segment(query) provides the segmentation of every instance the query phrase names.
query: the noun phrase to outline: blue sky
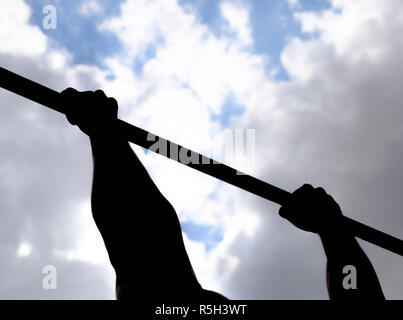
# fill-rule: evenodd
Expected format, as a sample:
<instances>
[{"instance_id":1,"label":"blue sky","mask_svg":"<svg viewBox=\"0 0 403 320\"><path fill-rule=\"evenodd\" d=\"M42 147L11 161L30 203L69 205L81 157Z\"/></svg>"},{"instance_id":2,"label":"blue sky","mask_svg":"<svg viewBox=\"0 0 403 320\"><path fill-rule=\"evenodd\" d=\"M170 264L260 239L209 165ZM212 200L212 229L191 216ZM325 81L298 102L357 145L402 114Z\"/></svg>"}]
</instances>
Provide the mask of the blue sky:
<instances>
[{"instance_id":1,"label":"blue sky","mask_svg":"<svg viewBox=\"0 0 403 320\"><path fill-rule=\"evenodd\" d=\"M51 41L50 46L66 48L73 56L73 64L89 64L104 68L103 62L105 58L118 55L124 48L115 34L107 31L99 31L97 26L106 19L120 14L120 6L123 0L105 1L100 2L103 8L100 13L85 16L78 12L83 2L76 0L67 1L27 0L33 11L31 17L31 23L40 27ZM250 19L254 44L249 50L253 53L266 56L268 60L267 70L275 68L279 70L274 79L278 81L289 81L288 75L281 65L280 55L290 37L297 36L303 39L308 35L301 34L299 25L293 18L293 12L300 10L318 11L329 7L328 2L323 0L301 0L296 8L291 8L287 2L278 0L274 1L255 0L241 2L248 5L250 12ZM181 5L196 13L199 20L209 28L216 36L220 37L225 22L220 13L220 1L208 0L193 1L187 0L179 0ZM202 225L187 221L182 224L183 230L192 240L204 242L208 250L223 239L221 229L206 225ZM233 95L229 94L223 105L219 114L211 116L213 121L217 121L223 129L231 126L231 116L241 115L245 108L237 102ZM56 30L46 30L41 27L44 14L42 10L44 6L52 3L57 8L58 18L58 26ZM156 49L164 40L159 39L147 47L144 55L133 62L133 71L137 74L141 74L144 63L155 55Z\"/></svg>"},{"instance_id":2,"label":"blue sky","mask_svg":"<svg viewBox=\"0 0 403 320\"><path fill-rule=\"evenodd\" d=\"M41 26L43 17L42 8L48 4L54 4L57 8L59 21L57 30L42 30L52 41L52 45L67 48L73 55L73 63L82 63L96 65L101 68L105 68L103 62L105 57L116 55L122 50L122 46L115 34L105 31L100 32L97 27L104 19L120 14L120 6L123 0L110 0L102 1L103 11L98 14L87 16L79 15L79 9L82 1L75 0L69 1L27 0L33 10L31 18L33 24ZM254 42L251 52L268 56L267 72L275 67L278 71L274 78L279 81L288 81L289 77L282 65L280 59L281 52L287 43L287 39L292 36L297 36L302 39L309 37L300 32L300 26L293 18L293 12L300 10L319 11L330 7L327 0L306 0L300 1L298 7L292 9L285 0L266 1L262 0L254 0L252 1L242 1L249 6L252 31ZM184 7L188 6L209 29L219 37L222 30L223 20L219 10L220 1L208 0L193 1L189 0L180 0L179 3ZM231 116L241 115L244 109L233 97L229 95L219 115L212 117L224 127L229 127ZM137 74L141 73L144 63L155 55L156 47L164 41L161 40L151 44L146 49L145 55L135 61L133 69Z\"/></svg>"},{"instance_id":3,"label":"blue sky","mask_svg":"<svg viewBox=\"0 0 403 320\"><path fill-rule=\"evenodd\" d=\"M33 10L31 18L32 23L41 27L42 31L51 39L54 40L53 45L67 48L73 55L74 63L78 63L95 64L102 68L102 58L113 54L119 52L121 47L119 41L113 34L106 32L99 32L96 27L101 21L110 16L118 15L120 11L120 4L124 1L120 0L112 1L110 0L101 2L104 9L100 14L88 16L79 15L79 9L82 2L78 0L66 1L28 0L27 2ZM47 30L42 28L42 22L44 15L42 12L43 7L50 4L54 5L57 9L58 15L58 27L54 30L51 29Z\"/></svg>"},{"instance_id":4,"label":"blue sky","mask_svg":"<svg viewBox=\"0 0 403 320\"><path fill-rule=\"evenodd\" d=\"M41 27L44 15L41 11L45 5L51 4L55 5L58 11L58 28L54 30L42 30L50 39L54 40L53 45L65 47L73 54L74 62L93 64L103 67L102 58L118 53L122 48L120 43L114 34L97 30L98 24L108 17L119 15L120 11L120 6L123 0L106 0L101 2L104 9L101 13L88 16L79 15L79 8L82 2L77 0L65 1L33 0L26 0L33 10L30 22ZM266 1L262 0L242 1L248 5L250 12L252 31L254 42L253 52L266 55L270 58L270 64L279 68L279 72L275 78L279 80L287 80L288 76L282 67L280 60L280 54L286 44L288 37L295 36L302 38L307 37L300 32L300 26L293 18L293 12L300 10L319 11L330 7L327 0L302 0L297 8L291 9L285 0ZM189 0L180 0L179 3L184 6L189 6L196 11L200 20L219 37L223 22L219 8L220 1L208 0L193 1ZM149 47L144 60L136 62L136 71L140 73L142 64L154 55L155 48Z\"/></svg>"}]
</instances>

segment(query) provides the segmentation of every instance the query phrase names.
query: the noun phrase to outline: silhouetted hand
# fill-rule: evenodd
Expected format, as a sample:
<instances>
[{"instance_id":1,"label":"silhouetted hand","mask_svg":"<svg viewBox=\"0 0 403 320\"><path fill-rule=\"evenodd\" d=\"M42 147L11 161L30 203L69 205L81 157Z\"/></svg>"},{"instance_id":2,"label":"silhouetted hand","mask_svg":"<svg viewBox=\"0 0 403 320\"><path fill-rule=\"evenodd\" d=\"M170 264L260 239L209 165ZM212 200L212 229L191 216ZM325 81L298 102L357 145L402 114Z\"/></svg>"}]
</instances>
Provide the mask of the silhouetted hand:
<instances>
[{"instance_id":1,"label":"silhouetted hand","mask_svg":"<svg viewBox=\"0 0 403 320\"><path fill-rule=\"evenodd\" d=\"M331 196L322 188L313 188L310 184L305 184L294 192L287 203L280 208L279 213L280 216L288 220L297 227L305 231L315 232L320 234L327 233L332 230L338 229L341 225L343 215L339 206Z\"/></svg>"},{"instance_id":2,"label":"silhouetted hand","mask_svg":"<svg viewBox=\"0 0 403 320\"><path fill-rule=\"evenodd\" d=\"M68 88L61 93L67 111L66 116L68 120L72 125L76 125L85 133L90 136L101 134L106 131L105 129L109 128L114 124L116 119L117 119L118 107L117 101L113 98L107 97L102 90L80 92L72 88Z\"/></svg>"}]
</instances>

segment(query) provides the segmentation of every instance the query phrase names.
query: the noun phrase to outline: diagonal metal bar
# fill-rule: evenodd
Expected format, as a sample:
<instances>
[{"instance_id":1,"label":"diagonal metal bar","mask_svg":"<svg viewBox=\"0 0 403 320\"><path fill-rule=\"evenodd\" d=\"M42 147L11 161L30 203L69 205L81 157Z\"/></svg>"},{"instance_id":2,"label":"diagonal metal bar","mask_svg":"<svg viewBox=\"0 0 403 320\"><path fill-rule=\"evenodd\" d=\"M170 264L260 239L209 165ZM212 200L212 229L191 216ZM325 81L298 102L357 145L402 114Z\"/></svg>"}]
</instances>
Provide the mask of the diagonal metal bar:
<instances>
[{"instance_id":1,"label":"diagonal metal bar","mask_svg":"<svg viewBox=\"0 0 403 320\"><path fill-rule=\"evenodd\" d=\"M118 122L118 128L123 137L129 141L142 147L155 152L155 148L156 141L161 145L168 145L167 149L162 152L159 149L157 153L170 158L170 150L174 150L178 153L188 154L189 158L199 160L187 163L183 163L177 158L173 159L180 163L247 191L283 206L291 194L286 191L247 174L238 174L237 170L224 164L218 162L172 142L152 134L147 131L132 125L119 119ZM0 67L0 87L45 106L58 112L65 113L60 93L5 69ZM355 236L376 245L400 255L403 256L403 241L397 238L380 231L347 217L344 217L344 223L351 229Z\"/></svg>"}]
</instances>

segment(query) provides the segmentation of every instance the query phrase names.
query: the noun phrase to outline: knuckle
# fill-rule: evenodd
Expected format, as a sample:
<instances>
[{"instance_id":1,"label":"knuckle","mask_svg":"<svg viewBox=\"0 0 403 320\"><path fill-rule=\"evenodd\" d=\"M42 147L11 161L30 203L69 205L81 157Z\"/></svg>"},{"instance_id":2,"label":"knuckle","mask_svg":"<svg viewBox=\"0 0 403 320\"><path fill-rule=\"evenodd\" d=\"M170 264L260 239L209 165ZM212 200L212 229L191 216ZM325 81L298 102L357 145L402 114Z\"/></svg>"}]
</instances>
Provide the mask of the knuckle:
<instances>
[{"instance_id":1,"label":"knuckle","mask_svg":"<svg viewBox=\"0 0 403 320\"><path fill-rule=\"evenodd\" d=\"M102 97L106 97L106 95L103 90L99 89L94 92L94 93L99 96Z\"/></svg>"},{"instance_id":2,"label":"knuckle","mask_svg":"<svg viewBox=\"0 0 403 320\"><path fill-rule=\"evenodd\" d=\"M320 187L316 188L315 187L315 191L319 194L327 194L327 193L324 188Z\"/></svg>"},{"instance_id":3,"label":"knuckle","mask_svg":"<svg viewBox=\"0 0 403 320\"><path fill-rule=\"evenodd\" d=\"M310 189L314 189L312 185L310 184L306 184L308 183L304 184L301 188L302 189L308 189L306 190Z\"/></svg>"},{"instance_id":4,"label":"knuckle","mask_svg":"<svg viewBox=\"0 0 403 320\"><path fill-rule=\"evenodd\" d=\"M112 97L108 97L108 100L111 104L116 105L117 105L117 100L116 99Z\"/></svg>"},{"instance_id":5,"label":"knuckle","mask_svg":"<svg viewBox=\"0 0 403 320\"><path fill-rule=\"evenodd\" d=\"M67 88L60 93L63 95L76 93L77 91L77 90L71 87L69 87Z\"/></svg>"},{"instance_id":6,"label":"knuckle","mask_svg":"<svg viewBox=\"0 0 403 320\"><path fill-rule=\"evenodd\" d=\"M310 191L314 190L313 186L309 184L305 184L299 188L295 191L294 190L293 195L300 195L301 193L304 194Z\"/></svg>"}]
</instances>

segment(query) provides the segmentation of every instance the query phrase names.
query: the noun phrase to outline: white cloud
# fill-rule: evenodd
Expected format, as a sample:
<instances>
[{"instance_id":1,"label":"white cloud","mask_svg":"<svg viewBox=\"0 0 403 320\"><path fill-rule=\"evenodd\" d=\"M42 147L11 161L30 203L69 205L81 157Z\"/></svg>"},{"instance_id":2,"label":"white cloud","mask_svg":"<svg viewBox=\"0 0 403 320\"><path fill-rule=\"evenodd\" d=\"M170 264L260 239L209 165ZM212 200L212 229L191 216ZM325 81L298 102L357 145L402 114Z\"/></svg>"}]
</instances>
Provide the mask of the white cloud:
<instances>
[{"instance_id":1,"label":"white cloud","mask_svg":"<svg viewBox=\"0 0 403 320\"><path fill-rule=\"evenodd\" d=\"M17 254L18 257L25 257L30 255L32 250L31 246L27 243L21 243L18 249Z\"/></svg>"},{"instance_id":2,"label":"white cloud","mask_svg":"<svg viewBox=\"0 0 403 320\"><path fill-rule=\"evenodd\" d=\"M46 36L42 33L38 27L29 24L29 18L32 10L21 0L14 1L0 0L0 53L11 53L15 55L35 55L45 53L47 42Z\"/></svg>"},{"instance_id":3,"label":"white cloud","mask_svg":"<svg viewBox=\"0 0 403 320\"><path fill-rule=\"evenodd\" d=\"M265 58L245 52L243 47L252 43L250 30L248 9L240 5L225 3L221 5L222 13L236 33L235 39L233 34L218 38L193 16L178 5L176 1L128 1L121 8L121 16L106 20L101 26L101 30L105 29L115 32L125 46L125 50L122 55L108 60L109 67L116 71L117 78L116 82L106 83L106 87L121 94L118 98L126 119L164 137L197 151L209 154L215 142L219 141L223 133L218 123L211 120L211 115L220 113L220 109L230 93L235 93L237 99L242 102L253 99L249 88L253 86L257 89L263 81L268 82L262 67L265 62ZM182 221L190 221L223 229L224 239L214 250L206 251L204 245L186 239L191 258L203 285L213 289L220 289L218 279L224 280L226 274L236 266L238 259L226 249L237 235L242 234L250 236L257 224L257 218L251 214L247 216L239 210L231 209L234 205L233 195L227 188L215 180L155 155L139 153L140 157L163 193L173 205L179 214ZM141 75L134 76L129 67L136 58L143 55L143 49L158 42L155 57L146 61ZM133 89L120 90L119 87L128 88L128 82ZM199 264L203 259L208 259L209 263ZM123 82L119 75L128 79ZM208 197L212 193L216 194L214 198ZM141 150L135 147L136 152Z\"/></svg>"},{"instance_id":4,"label":"white cloud","mask_svg":"<svg viewBox=\"0 0 403 320\"><path fill-rule=\"evenodd\" d=\"M2 191L0 204L2 215L0 230L1 245L0 250L3 260L1 277L0 297L6 299L47 299L74 298L81 299L98 298L113 299L114 276L107 258L96 253L96 248L104 249L102 239L94 239L94 225L90 218L90 212L86 212L87 218L76 222L81 213L77 208L84 198L88 199L90 189L91 161L86 138L78 135L73 128L67 130L65 119L59 115L13 94L2 90L0 94L2 103L0 133L0 148L2 156L0 163L0 187ZM23 1L18 0L12 2L0 1L0 65L11 70L57 90L72 86L83 89L97 88L101 85L97 81L105 75L97 68L83 65L73 66L70 52L64 49L52 49L47 46L48 40L39 28L30 24L31 9ZM58 290L51 292L44 290L41 285L42 267L48 264L56 265L63 284ZM55 253L69 251L81 260L68 260L66 256L59 256ZM80 250L76 248L78 243Z\"/></svg>"},{"instance_id":5,"label":"white cloud","mask_svg":"<svg viewBox=\"0 0 403 320\"><path fill-rule=\"evenodd\" d=\"M287 2L289 6L290 9L294 9L302 7L301 6L301 5L299 1L300 0L287 0Z\"/></svg>"},{"instance_id":6,"label":"white cloud","mask_svg":"<svg viewBox=\"0 0 403 320\"><path fill-rule=\"evenodd\" d=\"M238 38L242 45L247 46L253 44L252 33L249 18L249 8L240 2L233 2L225 1L220 3L221 14L228 24L227 31L236 33Z\"/></svg>"},{"instance_id":7,"label":"white cloud","mask_svg":"<svg viewBox=\"0 0 403 320\"><path fill-rule=\"evenodd\" d=\"M88 1L84 1L79 8L79 13L84 16L88 16L95 15L99 14L103 12L103 8L99 1L95 0L86 0Z\"/></svg>"}]
</instances>

